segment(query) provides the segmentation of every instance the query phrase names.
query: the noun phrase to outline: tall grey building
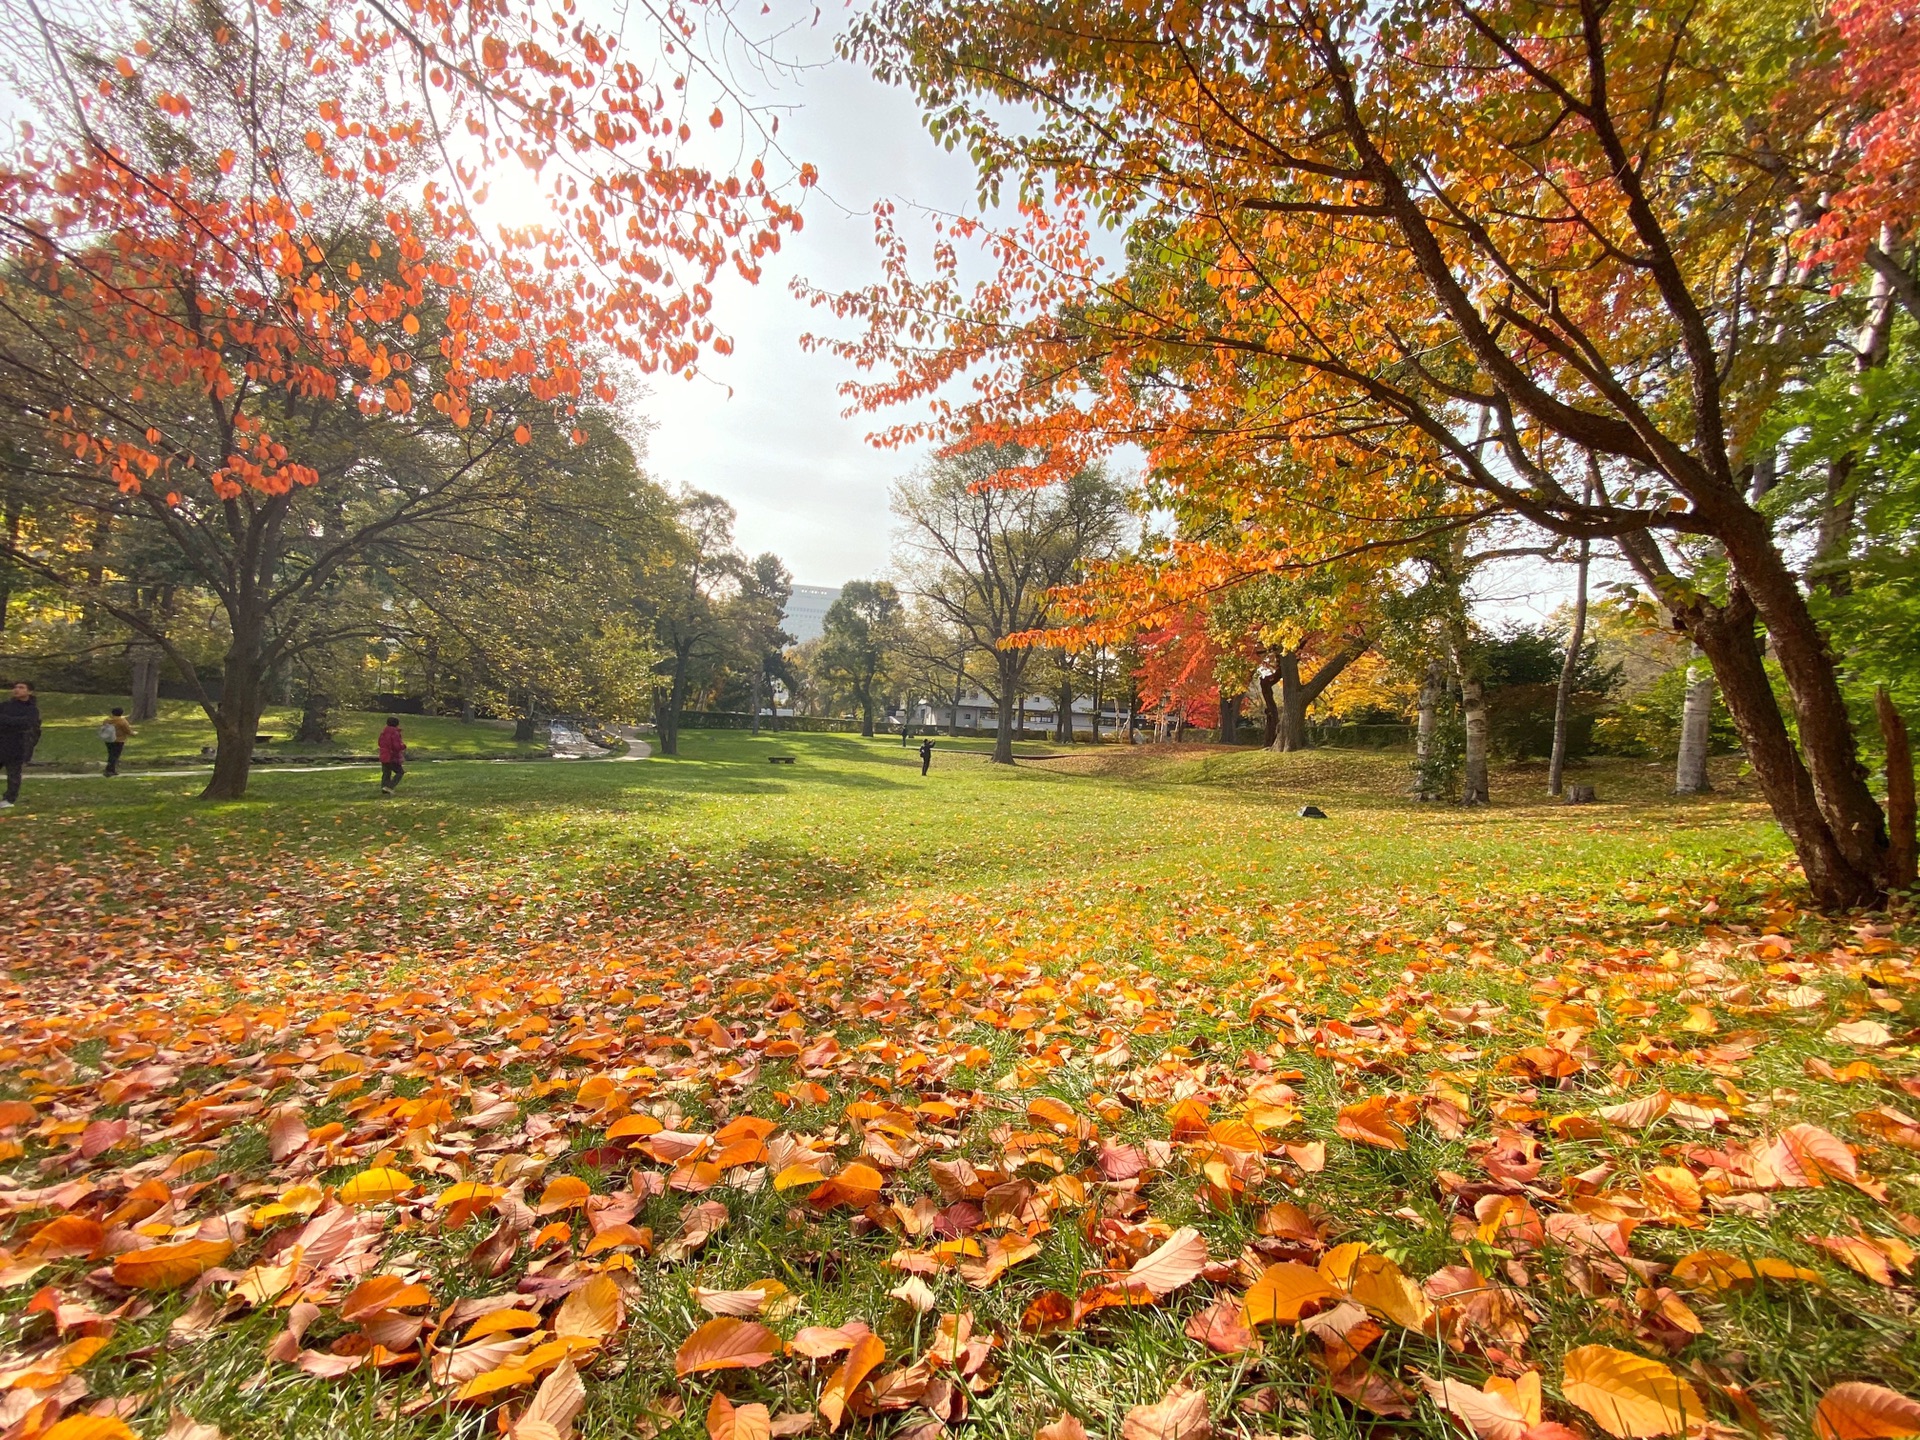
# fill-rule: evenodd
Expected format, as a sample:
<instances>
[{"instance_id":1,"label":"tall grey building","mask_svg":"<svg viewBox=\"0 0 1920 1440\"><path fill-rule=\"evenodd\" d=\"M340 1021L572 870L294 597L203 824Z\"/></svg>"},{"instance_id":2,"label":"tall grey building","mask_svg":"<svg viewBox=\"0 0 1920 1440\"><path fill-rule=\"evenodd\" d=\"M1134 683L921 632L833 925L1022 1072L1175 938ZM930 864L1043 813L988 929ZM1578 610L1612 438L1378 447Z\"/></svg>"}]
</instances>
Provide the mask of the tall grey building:
<instances>
[{"instance_id":1,"label":"tall grey building","mask_svg":"<svg viewBox=\"0 0 1920 1440\"><path fill-rule=\"evenodd\" d=\"M829 609L842 593L841 588L795 584L787 606L783 628L795 638L796 643L804 643L818 637L823 633L825 617Z\"/></svg>"}]
</instances>

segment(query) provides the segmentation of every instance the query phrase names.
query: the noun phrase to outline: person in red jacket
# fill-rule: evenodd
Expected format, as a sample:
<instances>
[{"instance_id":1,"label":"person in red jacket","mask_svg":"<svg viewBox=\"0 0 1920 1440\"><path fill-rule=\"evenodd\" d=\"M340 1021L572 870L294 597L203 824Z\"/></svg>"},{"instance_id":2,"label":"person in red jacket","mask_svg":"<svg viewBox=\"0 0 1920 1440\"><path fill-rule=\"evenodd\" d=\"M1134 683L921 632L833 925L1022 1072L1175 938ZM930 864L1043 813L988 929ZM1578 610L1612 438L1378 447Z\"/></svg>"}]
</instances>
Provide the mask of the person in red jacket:
<instances>
[{"instance_id":1,"label":"person in red jacket","mask_svg":"<svg viewBox=\"0 0 1920 1440\"><path fill-rule=\"evenodd\" d=\"M383 796L391 796L403 777L404 771L405 744L399 718L389 716L379 737L378 748L381 764L381 792Z\"/></svg>"}]
</instances>

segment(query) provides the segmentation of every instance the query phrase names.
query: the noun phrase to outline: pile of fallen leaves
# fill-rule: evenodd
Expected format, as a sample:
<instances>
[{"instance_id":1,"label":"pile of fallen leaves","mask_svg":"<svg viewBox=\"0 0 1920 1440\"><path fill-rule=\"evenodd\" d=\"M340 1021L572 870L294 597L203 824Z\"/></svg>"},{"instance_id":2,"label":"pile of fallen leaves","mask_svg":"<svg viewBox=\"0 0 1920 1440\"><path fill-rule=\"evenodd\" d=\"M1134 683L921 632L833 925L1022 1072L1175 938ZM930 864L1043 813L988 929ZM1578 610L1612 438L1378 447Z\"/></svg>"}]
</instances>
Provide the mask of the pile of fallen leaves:
<instances>
[{"instance_id":1,"label":"pile of fallen leaves","mask_svg":"<svg viewBox=\"0 0 1920 1440\"><path fill-rule=\"evenodd\" d=\"M1387 897L1373 904L1267 905L1233 893L1157 897L1129 887L845 911L806 931L678 935L639 923L527 925L497 943L387 934L377 950L311 949L285 895L262 894L273 925L233 923L217 945L182 911L114 918L79 903L32 915L0 1028L0 1302L10 1358L0 1363L0 1440L217 1434L195 1407L194 1355L229 1333L258 1335L258 1385L330 1387L374 1376L393 1425L490 1426L518 1440L565 1440L602 1387L649 1378L629 1427L642 1434L702 1424L713 1440L753 1440L882 1425L917 1440L954 1430L1075 1440L1092 1430L1142 1440L1299 1433L1325 1414L1453 1426L1485 1440L1772 1435L1807 1425L1823 1440L1920 1435L1911 1366L1920 1072L1913 1062L1916 948L1886 924L1829 930L1774 896L1732 914L1705 896L1627 896L1604 913L1508 902ZM1770 1322L1753 1297L1775 1296L1785 1323L1870 1326L1815 1394L1789 1391L1717 1335ZM1153 1344L1170 1381L1142 1404L1070 1382L1076 1355ZM641 1312L689 1317L674 1335L635 1326Z\"/></svg>"}]
</instances>

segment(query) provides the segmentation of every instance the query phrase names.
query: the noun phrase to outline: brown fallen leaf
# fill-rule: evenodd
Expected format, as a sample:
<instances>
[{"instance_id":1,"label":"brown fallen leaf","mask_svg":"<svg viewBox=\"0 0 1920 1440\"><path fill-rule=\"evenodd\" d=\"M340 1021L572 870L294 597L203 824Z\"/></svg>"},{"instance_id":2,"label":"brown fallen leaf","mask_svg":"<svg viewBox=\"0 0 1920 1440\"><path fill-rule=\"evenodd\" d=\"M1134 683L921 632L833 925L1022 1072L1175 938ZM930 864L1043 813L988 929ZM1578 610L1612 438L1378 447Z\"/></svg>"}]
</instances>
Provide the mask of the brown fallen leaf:
<instances>
[{"instance_id":1,"label":"brown fallen leaf","mask_svg":"<svg viewBox=\"0 0 1920 1440\"><path fill-rule=\"evenodd\" d=\"M1259 1343L1246 1321L1243 1304L1224 1299L1216 1301L1188 1318L1184 1328L1184 1334L1220 1354L1240 1354L1257 1347Z\"/></svg>"},{"instance_id":2,"label":"brown fallen leaf","mask_svg":"<svg viewBox=\"0 0 1920 1440\"><path fill-rule=\"evenodd\" d=\"M1122 1440L1205 1440L1212 1432L1207 1393L1177 1384L1160 1402L1132 1407L1123 1418L1121 1430Z\"/></svg>"}]
</instances>

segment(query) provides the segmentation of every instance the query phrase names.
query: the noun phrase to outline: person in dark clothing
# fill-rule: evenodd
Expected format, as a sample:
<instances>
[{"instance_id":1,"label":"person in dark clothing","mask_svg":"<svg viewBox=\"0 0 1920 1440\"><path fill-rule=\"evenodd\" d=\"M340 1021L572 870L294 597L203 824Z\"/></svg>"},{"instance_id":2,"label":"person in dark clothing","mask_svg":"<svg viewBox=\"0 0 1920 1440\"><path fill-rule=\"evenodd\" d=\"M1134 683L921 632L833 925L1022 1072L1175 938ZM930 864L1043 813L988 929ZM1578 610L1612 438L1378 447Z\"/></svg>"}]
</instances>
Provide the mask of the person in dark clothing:
<instances>
[{"instance_id":1,"label":"person in dark clothing","mask_svg":"<svg viewBox=\"0 0 1920 1440\"><path fill-rule=\"evenodd\" d=\"M379 737L378 749L382 767L381 790L382 795L391 795L402 779L404 771L405 742L398 717L389 717Z\"/></svg>"},{"instance_id":2,"label":"person in dark clothing","mask_svg":"<svg viewBox=\"0 0 1920 1440\"><path fill-rule=\"evenodd\" d=\"M919 750L922 766L922 775L924 776L928 774L934 749L934 741L929 737L921 743Z\"/></svg>"},{"instance_id":3,"label":"person in dark clothing","mask_svg":"<svg viewBox=\"0 0 1920 1440\"><path fill-rule=\"evenodd\" d=\"M127 741L134 732L121 707L113 707L108 718L100 728L100 737L105 746L107 759L103 774L107 776L117 776L119 762Z\"/></svg>"},{"instance_id":4,"label":"person in dark clothing","mask_svg":"<svg viewBox=\"0 0 1920 1440\"><path fill-rule=\"evenodd\" d=\"M25 764L29 761L41 735L41 719L31 686L24 681L12 685L10 697L0 703L0 767L4 767L6 779L4 799L0 799L0 808L10 808L18 801Z\"/></svg>"}]
</instances>

